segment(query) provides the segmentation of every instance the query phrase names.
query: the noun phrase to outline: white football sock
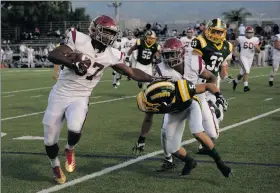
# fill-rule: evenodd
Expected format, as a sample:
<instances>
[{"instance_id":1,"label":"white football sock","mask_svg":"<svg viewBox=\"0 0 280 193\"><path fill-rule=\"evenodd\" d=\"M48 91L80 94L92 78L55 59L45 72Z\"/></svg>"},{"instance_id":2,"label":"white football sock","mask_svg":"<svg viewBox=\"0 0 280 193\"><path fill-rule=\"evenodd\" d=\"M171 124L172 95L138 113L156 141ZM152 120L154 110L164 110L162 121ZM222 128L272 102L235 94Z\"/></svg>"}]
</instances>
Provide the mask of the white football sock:
<instances>
[{"instance_id":1,"label":"white football sock","mask_svg":"<svg viewBox=\"0 0 280 193\"><path fill-rule=\"evenodd\" d=\"M244 87L246 87L247 86L248 88L248 84L247 80L245 83L244 81Z\"/></svg>"},{"instance_id":2,"label":"white football sock","mask_svg":"<svg viewBox=\"0 0 280 193\"><path fill-rule=\"evenodd\" d=\"M52 159L50 159L51 167L53 168L57 166L60 166L60 162L57 156L56 158Z\"/></svg>"}]
</instances>

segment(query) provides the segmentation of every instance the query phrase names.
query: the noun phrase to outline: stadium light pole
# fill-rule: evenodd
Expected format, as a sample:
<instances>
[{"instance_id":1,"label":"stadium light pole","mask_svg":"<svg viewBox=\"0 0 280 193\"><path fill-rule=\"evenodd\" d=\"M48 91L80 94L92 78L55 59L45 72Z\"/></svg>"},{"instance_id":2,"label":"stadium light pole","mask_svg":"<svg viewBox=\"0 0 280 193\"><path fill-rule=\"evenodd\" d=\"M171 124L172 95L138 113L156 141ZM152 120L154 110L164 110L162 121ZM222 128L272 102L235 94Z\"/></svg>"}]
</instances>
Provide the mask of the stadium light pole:
<instances>
[{"instance_id":1,"label":"stadium light pole","mask_svg":"<svg viewBox=\"0 0 280 193\"><path fill-rule=\"evenodd\" d=\"M115 9L115 17L117 24L118 25L119 25L119 21L120 11L120 6L123 4L119 1L116 1L110 4L109 2L107 5L109 7L114 7Z\"/></svg>"}]
</instances>

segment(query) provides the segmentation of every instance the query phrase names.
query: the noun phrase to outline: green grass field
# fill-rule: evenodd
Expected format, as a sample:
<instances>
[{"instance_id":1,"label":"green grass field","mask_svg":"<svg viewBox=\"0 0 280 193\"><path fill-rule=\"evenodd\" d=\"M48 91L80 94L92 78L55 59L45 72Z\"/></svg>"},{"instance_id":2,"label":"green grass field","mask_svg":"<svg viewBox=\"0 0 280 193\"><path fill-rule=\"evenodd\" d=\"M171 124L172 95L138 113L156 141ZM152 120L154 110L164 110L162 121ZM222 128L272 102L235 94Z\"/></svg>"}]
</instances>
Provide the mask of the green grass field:
<instances>
[{"instance_id":1,"label":"green grass field","mask_svg":"<svg viewBox=\"0 0 280 193\"><path fill-rule=\"evenodd\" d=\"M222 90L225 97L229 99L229 108L221 127L231 126L229 130L222 132L216 142L216 146L225 161L228 161L234 172L234 176L230 178L224 178L209 157L195 154L198 146L196 141L185 146L199 162L198 167L187 177L182 178L178 176L183 166L178 160L177 169L164 173L158 173L154 171L160 167L162 155L155 153L155 157L150 154L161 149L160 142L160 132L162 117L158 114L155 118L153 128L146 142L146 152L148 159L144 157L136 158L131 151L134 142L138 139L140 127L143 119L143 114L138 110L134 96L139 92L136 81L127 81L124 77L118 90L111 87L111 69L107 71L95 90L92 97L87 121L84 127L82 139L76 149L77 171L71 174L65 173L68 181L64 186L55 186L49 162L45 153L43 140L25 140L13 139L24 136L36 136L43 137L43 127L41 123L44 111L47 105L47 99L51 87L55 82L52 78L52 73L51 69L28 70L24 69L4 69L1 74L2 84L2 126L1 130L2 150L1 162L2 166L2 193L32 193L53 187L58 192L89 193L93 192L104 193L196 193L204 192L211 193L273 193L280 192L280 125L280 77L276 75L275 88L268 87L268 75L271 68L253 68L249 82L252 92L244 93L242 84L239 85L236 92L232 92L232 86L222 82ZM64 126L61 134L60 147L60 156L61 164L64 165L64 159L63 153L67 131ZM192 139L188 128L185 128L184 140ZM238 72L238 69L229 69L234 78ZM74 179L82 179L79 183L74 184ZM249 120L241 125L231 125ZM88 179L81 178L91 174ZM277 110L270 114L265 113ZM50 188L44 192L50 192ZM255 117L261 115L264 117Z\"/></svg>"}]
</instances>

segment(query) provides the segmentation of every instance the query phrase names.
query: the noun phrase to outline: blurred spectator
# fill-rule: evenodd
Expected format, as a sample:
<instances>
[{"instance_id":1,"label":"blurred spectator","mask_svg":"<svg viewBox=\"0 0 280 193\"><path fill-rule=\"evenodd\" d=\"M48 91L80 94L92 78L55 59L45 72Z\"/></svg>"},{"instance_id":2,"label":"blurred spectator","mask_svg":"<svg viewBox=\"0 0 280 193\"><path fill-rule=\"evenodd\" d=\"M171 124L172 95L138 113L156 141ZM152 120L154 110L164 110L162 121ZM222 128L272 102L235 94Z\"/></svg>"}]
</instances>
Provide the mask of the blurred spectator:
<instances>
[{"instance_id":1,"label":"blurred spectator","mask_svg":"<svg viewBox=\"0 0 280 193\"><path fill-rule=\"evenodd\" d=\"M262 33L263 30L261 26L257 24L255 28L255 35L257 35L257 36L262 34Z\"/></svg>"},{"instance_id":2,"label":"blurred spectator","mask_svg":"<svg viewBox=\"0 0 280 193\"><path fill-rule=\"evenodd\" d=\"M267 41L265 41L263 36L260 37L259 47L260 45L260 50L261 50L259 54L258 52L258 66L266 66L265 62L266 64L265 57L266 59L265 52L266 54L265 47L267 45Z\"/></svg>"},{"instance_id":3,"label":"blurred spectator","mask_svg":"<svg viewBox=\"0 0 280 193\"><path fill-rule=\"evenodd\" d=\"M238 31L239 31L239 36L245 36L245 30L246 30L245 26L241 23Z\"/></svg>"},{"instance_id":4,"label":"blurred spectator","mask_svg":"<svg viewBox=\"0 0 280 193\"><path fill-rule=\"evenodd\" d=\"M40 30L37 26L35 29L35 31L34 35L38 37L40 36Z\"/></svg>"},{"instance_id":5,"label":"blurred spectator","mask_svg":"<svg viewBox=\"0 0 280 193\"><path fill-rule=\"evenodd\" d=\"M272 31L274 35L279 34L279 26L276 24L275 23L272 29Z\"/></svg>"},{"instance_id":6,"label":"blurred spectator","mask_svg":"<svg viewBox=\"0 0 280 193\"><path fill-rule=\"evenodd\" d=\"M55 30L56 37L60 37L61 35L61 33L58 27L56 31Z\"/></svg>"},{"instance_id":7,"label":"blurred spectator","mask_svg":"<svg viewBox=\"0 0 280 193\"><path fill-rule=\"evenodd\" d=\"M162 35L166 37L168 30L168 29L167 25L165 25L162 31Z\"/></svg>"},{"instance_id":8,"label":"blurred spectator","mask_svg":"<svg viewBox=\"0 0 280 193\"><path fill-rule=\"evenodd\" d=\"M199 30L198 28L197 35L200 35L204 32L205 28L205 23L200 23Z\"/></svg>"}]
</instances>

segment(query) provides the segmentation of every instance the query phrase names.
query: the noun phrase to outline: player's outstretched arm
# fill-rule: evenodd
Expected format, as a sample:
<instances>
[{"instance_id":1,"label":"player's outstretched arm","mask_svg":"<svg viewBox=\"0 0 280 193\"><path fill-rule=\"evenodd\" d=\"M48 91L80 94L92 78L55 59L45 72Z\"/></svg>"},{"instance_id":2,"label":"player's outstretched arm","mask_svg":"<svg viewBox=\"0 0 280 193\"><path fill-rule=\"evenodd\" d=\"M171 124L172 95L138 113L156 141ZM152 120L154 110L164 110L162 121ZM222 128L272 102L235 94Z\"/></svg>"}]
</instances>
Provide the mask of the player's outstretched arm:
<instances>
[{"instance_id":1,"label":"player's outstretched arm","mask_svg":"<svg viewBox=\"0 0 280 193\"><path fill-rule=\"evenodd\" d=\"M206 79L208 83L218 84L217 83L217 77L210 71L206 69L205 68L201 74L200 73L200 78Z\"/></svg>"},{"instance_id":2,"label":"player's outstretched arm","mask_svg":"<svg viewBox=\"0 0 280 193\"><path fill-rule=\"evenodd\" d=\"M135 45L131 47L127 53L127 57L129 57L132 53L135 49L136 51L138 46L137 45L136 43Z\"/></svg>"},{"instance_id":3,"label":"player's outstretched arm","mask_svg":"<svg viewBox=\"0 0 280 193\"><path fill-rule=\"evenodd\" d=\"M48 60L55 64L60 65L65 65L67 67L72 69L73 67L73 62L70 58L65 55L68 53L73 52L71 48L65 45L62 45L56 48L51 52L50 52L48 56Z\"/></svg>"},{"instance_id":4,"label":"player's outstretched arm","mask_svg":"<svg viewBox=\"0 0 280 193\"><path fill-rule=\"evenodd\" d=\"M153 77L148 74L147 74L141 70L134 68L129 67L123 63L119 64L117 64L112 67L113 69L119 73L124 75L127 76L131 77L133 80L143 82L151 82L155 79Z\"/></svg>"},{"instance_id":5,"label":"player's outstretched arm","mask_svg":"<svg viewBox=\"0 0 280 193\"><path fill-rule=\"evenodd\" d=\"M206 83L204 84L197 84L196 87L195 93L198 94L205 93L203 92L209 91L214 94L214 93L219 92L220 92L219 88L217 88L217 86L215 84L211 83Z\"/></svg>"}]
</instances>

